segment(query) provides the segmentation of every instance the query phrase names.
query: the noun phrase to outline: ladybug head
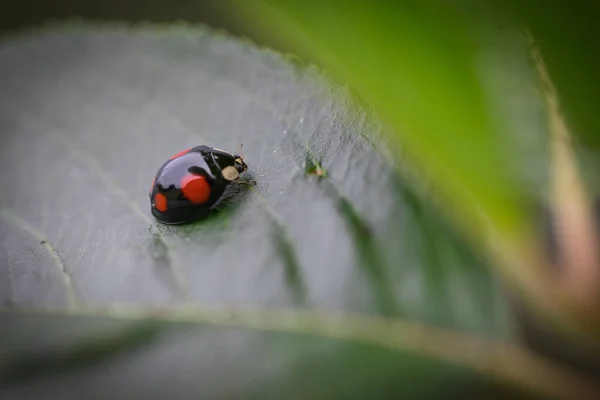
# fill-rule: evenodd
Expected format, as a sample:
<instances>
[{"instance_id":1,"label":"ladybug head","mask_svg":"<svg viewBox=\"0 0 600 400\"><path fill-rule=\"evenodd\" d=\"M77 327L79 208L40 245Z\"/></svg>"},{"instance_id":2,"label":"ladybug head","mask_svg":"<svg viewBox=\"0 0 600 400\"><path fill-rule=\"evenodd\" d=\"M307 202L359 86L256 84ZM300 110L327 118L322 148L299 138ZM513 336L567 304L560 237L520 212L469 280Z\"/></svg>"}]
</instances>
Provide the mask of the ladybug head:
<instances>
[{"instance_id":1,"label":"ladybug head","mask_svg":"<svg viewBox=\"0 0 600 400\"><path fill-rule=\"evenodd\" d=\"M247 170L247 166L244 160L243 156L242 155L241 157L243 144L240 144L240 149L239 154L234 154L233 156L235 164L234 165L239 173L246 172Z\"/></svg>"},{"instance_id":2,"label":"ladybug head","mask_svg":"<svg viewBox=\"0 0 600 400\"><path fill-rule=\"evenodd\" d=\"M247 166L243 159L242 155L228 153L218 149L213 148L212 153L212 157L214 162L221 170L222 175L226 180L231 181L238 179L239 174L247 171Z\"/></svg>"},{"instance_id":3,"label":"ladybug head","mask_svg":"<svg viewBox=\"0 0 600 400\"><path fill-rule=\"evenodd\" d=\"M239 173L246 172L247 170L247 164L246 164L241 156L237 154L235 154L233 155L235 164L234 165L237 170Z\"/></svg>"}]
</instances>

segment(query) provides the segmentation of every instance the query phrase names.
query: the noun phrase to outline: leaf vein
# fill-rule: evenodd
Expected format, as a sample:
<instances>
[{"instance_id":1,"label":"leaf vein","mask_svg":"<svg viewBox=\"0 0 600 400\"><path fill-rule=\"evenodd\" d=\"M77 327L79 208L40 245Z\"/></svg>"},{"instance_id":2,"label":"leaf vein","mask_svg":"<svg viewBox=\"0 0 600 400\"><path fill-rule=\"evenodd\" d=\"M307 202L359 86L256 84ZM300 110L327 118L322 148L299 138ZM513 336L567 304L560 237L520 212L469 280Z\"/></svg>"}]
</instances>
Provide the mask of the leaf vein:
<instances>
[{"instance_id":1,"label":"leaf vein","mask_svg":"<svg viewBox=\"0 0 600 400\"><path fill-rule=\"evenodd\" d=\"M56 249L50 242L46 235L28 223L12 209L4 207L0 208L0 216L9 222L18 227L39 241L51 258L59 273L67 291L67 299L69 308L75 307L80 301L77 291L73 282L73 278L64 262L63 262Z\"/></svg>"},{"instance_id":2,"label":"leaf vein","mask_svg":"<svg viewBox=\"0 0 600 400\"><path fill-rule=\"evenodd\" d=\"M283 220L269 203L267 199L253 187L250 188L256 195L260 203L265 211L269 216L275 228L275 237L276 243L280 246L279 253L285 268L286 282L294 295L294 300L298 303L303 305L306 303L308 294L307 293L308 289L302 273L299 259L298 259L294 243L290 237L288 230Z\"/></svg>"}]
</instances>

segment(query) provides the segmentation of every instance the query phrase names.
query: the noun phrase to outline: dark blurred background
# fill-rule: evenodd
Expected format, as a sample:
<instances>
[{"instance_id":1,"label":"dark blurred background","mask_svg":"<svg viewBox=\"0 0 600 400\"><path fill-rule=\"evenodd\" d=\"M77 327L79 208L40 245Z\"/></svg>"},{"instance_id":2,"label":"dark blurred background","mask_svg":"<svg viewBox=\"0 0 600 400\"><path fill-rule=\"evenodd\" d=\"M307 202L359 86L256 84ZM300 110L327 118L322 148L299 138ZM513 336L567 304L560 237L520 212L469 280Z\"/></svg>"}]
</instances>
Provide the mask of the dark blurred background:
<instances>
[{"instance_id":1,"label":"dark blurred background","mask_svg":"<svg viewBox=\"0 0 600 400\"><path fill-rule=\"evenodd\" d=\"M4 11L0 13L0 34L8 33L15 30L37 25L54 20L79 18L95 22L117 21L138 22L171 23L175 21L184 21L190 23L203 23L218 29L225 30L234 35L246 37L260 44L285 52L292 52L283 40L276 36L267 36L261 33L260 29L253 29L253 25L258 28L262 25L260 21L241 21L242 15L236 11L238 2L234 0L130 0L126 1L112 0L31 0L13 3L6 0L1 2Z\"/></svg>"},{"instance_id":2,"label":"dark blurred background","mask_svg":"<svg viewBox=\"0 0 600 400\"><path fill-rule=\"evenodd\" d=\"M38 24L52 18L81 17L92 20L122 20L163 22L176 20L203 21L215 26L222 27L231 23L231 16L222 11L230 5L231 1L201 0L184 0L174 1L146 0L132 0L128 1L106 0L102 1L96 0L87 1L69 0L32 0L13 3L5 0L3 4L3 11L0 15L0 31L4 32L28 25Z\"/></svg>"}]
</instances>

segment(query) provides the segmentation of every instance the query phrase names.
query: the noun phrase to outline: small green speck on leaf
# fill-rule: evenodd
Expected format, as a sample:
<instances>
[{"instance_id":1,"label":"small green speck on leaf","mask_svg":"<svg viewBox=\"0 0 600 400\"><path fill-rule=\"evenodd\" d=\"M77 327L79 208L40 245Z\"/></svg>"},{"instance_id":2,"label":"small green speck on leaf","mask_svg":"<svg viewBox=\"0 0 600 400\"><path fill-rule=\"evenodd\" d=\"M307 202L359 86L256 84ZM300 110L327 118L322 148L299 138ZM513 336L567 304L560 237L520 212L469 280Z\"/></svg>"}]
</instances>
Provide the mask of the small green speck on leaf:
<instances>
[{"instance_id":1,"label":"small green speck on leaf","mask_svg":"<svg viewBox=\"0 0 600 400\"><path fill-rule=\"evenodd\" d=\"M315 160L310 157L307 157L305 161L305 173L309 174L310 175L315 175L321 178L325 178L328 176L327 172L323 167L320 162Z\"/></svg>"}]
</instances>

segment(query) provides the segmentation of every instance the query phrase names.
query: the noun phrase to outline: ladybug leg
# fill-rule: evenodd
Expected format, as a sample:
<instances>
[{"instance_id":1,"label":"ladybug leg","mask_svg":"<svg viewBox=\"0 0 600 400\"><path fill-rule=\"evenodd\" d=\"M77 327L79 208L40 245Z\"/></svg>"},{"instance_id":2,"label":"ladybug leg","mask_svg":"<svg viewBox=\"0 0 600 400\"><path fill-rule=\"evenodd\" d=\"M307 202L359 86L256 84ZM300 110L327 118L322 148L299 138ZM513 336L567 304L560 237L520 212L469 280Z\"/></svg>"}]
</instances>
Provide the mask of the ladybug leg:
<instances>
[{"instance_id":1,"label":"ladybug leg","mask_svg":"<svg viewBox=\"0 0 600 400\"><path fill-rule=\"evenodd\" d=\"M234 183L247 186L254 186L256 185L256 181L252 180L246 180L238 179L232 182L236 182Z\"/></svg>"}]
</instances>

